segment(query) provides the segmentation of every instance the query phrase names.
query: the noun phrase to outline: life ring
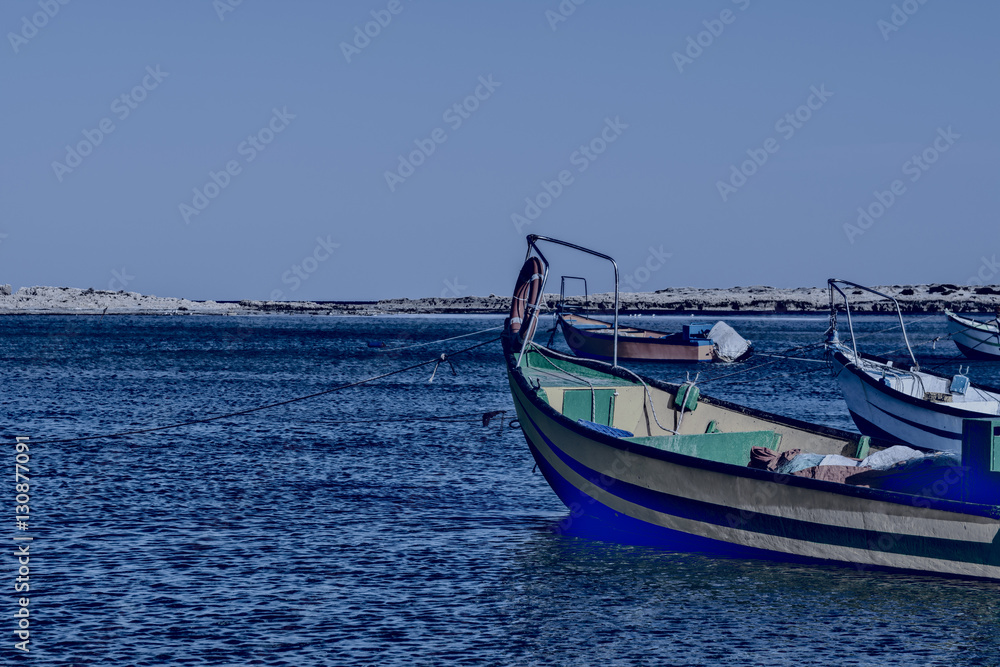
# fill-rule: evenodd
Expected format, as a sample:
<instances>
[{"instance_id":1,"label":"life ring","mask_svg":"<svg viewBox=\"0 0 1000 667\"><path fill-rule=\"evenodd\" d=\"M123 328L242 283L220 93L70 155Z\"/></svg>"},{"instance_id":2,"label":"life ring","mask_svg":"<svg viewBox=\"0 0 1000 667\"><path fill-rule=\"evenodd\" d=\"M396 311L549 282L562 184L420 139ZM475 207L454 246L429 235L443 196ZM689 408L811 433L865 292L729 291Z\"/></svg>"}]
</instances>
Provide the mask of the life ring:
<instances>
[{"instance_id":1,"label":"life ring","mask_svg":"<svg viewBox=\"0 0 1000 667\"><path fill-rule=\"evenodd\" d=\"M529 338L533 335L537 320L534 309L529 310L528 305L535 303L539 296L542 286L544 270L541 260L536 257L530 257L524 264L518 276L513 295L510 313L510 332L520 335L522 339Z\"/></svg>"}]
</instances>

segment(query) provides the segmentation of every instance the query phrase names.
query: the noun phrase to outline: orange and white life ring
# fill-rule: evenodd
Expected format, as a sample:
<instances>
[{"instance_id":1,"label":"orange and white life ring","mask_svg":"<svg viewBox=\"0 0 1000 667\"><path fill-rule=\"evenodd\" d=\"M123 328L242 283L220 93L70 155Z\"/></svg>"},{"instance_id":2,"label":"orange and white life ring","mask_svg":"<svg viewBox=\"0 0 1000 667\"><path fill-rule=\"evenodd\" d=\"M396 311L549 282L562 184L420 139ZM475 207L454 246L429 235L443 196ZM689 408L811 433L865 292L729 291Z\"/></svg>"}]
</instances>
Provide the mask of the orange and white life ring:
<instances>
[{"instance_id":1,"label":"orange and white life ring","mask_svg":"<svg viewBox=\"0 0 1000 667\"><path fill-rule=\"evenodd\" d=\"M514 290L510 313L510 332L521 335L522 339L528 338L533 334L537 321L535 309L529 309L529 304L534 304L541 291L544 273L543 265L540 259L536 257L531 257L525 261L518 276Z\"/></svg>"}]
</instances>

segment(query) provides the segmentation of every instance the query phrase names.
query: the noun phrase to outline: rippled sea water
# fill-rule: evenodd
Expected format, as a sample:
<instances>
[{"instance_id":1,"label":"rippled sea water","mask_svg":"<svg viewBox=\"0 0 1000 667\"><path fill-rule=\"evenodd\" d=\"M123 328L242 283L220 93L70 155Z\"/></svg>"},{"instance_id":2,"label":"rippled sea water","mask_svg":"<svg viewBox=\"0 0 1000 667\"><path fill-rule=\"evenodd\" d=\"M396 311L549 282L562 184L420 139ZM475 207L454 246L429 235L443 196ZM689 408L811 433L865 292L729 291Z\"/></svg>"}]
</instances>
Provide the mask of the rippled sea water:
<instances>
[{"instance_id":1,"label":"rippled sea water","mask_svg":"<svg viewBox=\"0 0 1000 667\"><path fill-rule=\"evenodd\" d=\"M392 349L501 325L500 317L22 317L0 318L3 339L0 390L5 444L22 434L32 438L30 531L17 532L12 513L4 530L10 554L14 535L31 535L30 655L14 651L16 558L3 558L2 663L49 665L732 665L1000 665L1000 584L985 582L725 558L595 541L553 530L568 513L536 471L520 432L493 423L484 429L478 414L512 408L498 342L459 356L429 383L431 366L282 407L156 433L49 444L43 442L164 425L286 400L401 368L496 336L497 332L398 352L370 349L367 341L382 340ZM641 365L637 371L670 381L700 372L703 392L815 422L852 429L846 408L824 364L763 356L821 341L825 317L726 317L727 322L756 343L759 355L739 365ZM903 345L891 318L868 316L857 320L863 350L884 354ZM960 362L952 342L917 347L922 364L954 372ZM944 317L912 317L911 338L922 343L945 333ZM1000 363L972 363L972 381L1000 386ZM624 321L670 331L692 318L644 317ZM0 487L8 508L15 504L12 474ZM4 444L5 467L14 468L14 447ZM816 347L789 353L820 360Z\"/></svg>"}]
</instances>

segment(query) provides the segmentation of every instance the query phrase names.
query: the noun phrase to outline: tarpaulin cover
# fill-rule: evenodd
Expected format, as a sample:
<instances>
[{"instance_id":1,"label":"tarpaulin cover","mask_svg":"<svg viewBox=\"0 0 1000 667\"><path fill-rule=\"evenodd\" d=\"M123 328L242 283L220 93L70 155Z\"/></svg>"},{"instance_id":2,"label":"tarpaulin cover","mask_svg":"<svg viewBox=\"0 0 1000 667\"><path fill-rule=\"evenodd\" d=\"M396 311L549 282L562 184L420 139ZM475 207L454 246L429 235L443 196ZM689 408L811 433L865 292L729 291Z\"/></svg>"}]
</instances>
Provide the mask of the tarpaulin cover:
<instances>
[{"instance_id":1,"label":"tarpaulin cover","mask_svg":"<svg viewBox=\"0 0 1000 667\"><path fill-rule=\"evenodd\" d=\"M750 343L736 332L735 330L723 321L719 321L712 328L709 333L709 338L715 343L716 349L716 354L719 359L726 362L732 362L744 355L750 349Z\"/></svg>"}]
</instances>

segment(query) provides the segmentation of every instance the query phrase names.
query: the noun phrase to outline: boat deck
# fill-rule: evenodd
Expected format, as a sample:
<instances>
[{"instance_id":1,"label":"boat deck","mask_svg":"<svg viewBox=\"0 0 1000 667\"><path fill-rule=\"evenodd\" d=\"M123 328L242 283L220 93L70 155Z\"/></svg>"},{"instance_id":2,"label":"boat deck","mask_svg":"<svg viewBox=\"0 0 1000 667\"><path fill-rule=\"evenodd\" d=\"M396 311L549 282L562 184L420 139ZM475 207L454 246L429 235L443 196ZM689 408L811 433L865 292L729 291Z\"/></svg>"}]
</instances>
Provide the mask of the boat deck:
<instances>
[{"instance_id":1,"label":"boat deck","mask_svg":"<svg viewBox=\"0 0 1000 667\"><path fill-rule=\"evenodd\" d=\"M865 360L863 369L870 377L893 389L916 399L926 400L988 415L1000 415L1000 395L971 385L963 393L952 391L952 378L878 364Z\"/></svg>"},{"instance_id":2,"label":"boat deck","mask_svg":"<svg viewBox=\"0 0 1000 667\"><path fill-rule=\"evenodd\" d=\"M543 387L575 387L592 386L597 387L638 386L642 383L628 381L603 372L593 370L567 359L562 359L546 354L541 354L536 350L532 350L526 356L521 368L525 376L533 386L539 384Z\"/></svg>"},{"instance_id":3,"label":"boat deck","mask_svg":"<svg viewBox=\"0 0 1000 667\"><path fill-rule=\"evenodd\" d=\"M580 420L624 431L630 441L672 451L681 446L691 455L718 460L713 451L725 456L725 462L737 462L744 466L749 460L749 449L753 446L765 446L779 452L796 448L816 453L856 456L860 443L779 423L748 411L730 409L704 398L681 405L674 392L612 375L557 356L548 350L534 346L526 354L520 367L527 381L552 408L575 421ZM738 455L720 443L729 442L737 433L743 435ZM707 449L693 448L703 437L706 443L717 443Z\"/></svg>"},{"instance_id":4,"label":"boat deck","mask_svg":"<svg viewBox=\"0 0 1000 667\"><path fill-rule=\"evenodd\" d=\"M578 329L600 333L605 333L610 335L614 333L614 328L613 324L608 323L574 314L563 314L562 317L567 323ZM666 333L619 325L618 330L619 337L662 339L677 335Z\"/></svg>"},{"instance_id":5,"label":"boat deck","mask_svg":"<svg viewBox=\"0 0 1000 667\"><path fill-rule=\"evenodd\" d=\"M543 387L570 387L579 386L614 387L622 385L625 381L612 376L604 375L597 377L586 377L561 370L551 369L531 368L525 370L525 377L533 384L539 384Z\"/></svg>"}]
</instances>

